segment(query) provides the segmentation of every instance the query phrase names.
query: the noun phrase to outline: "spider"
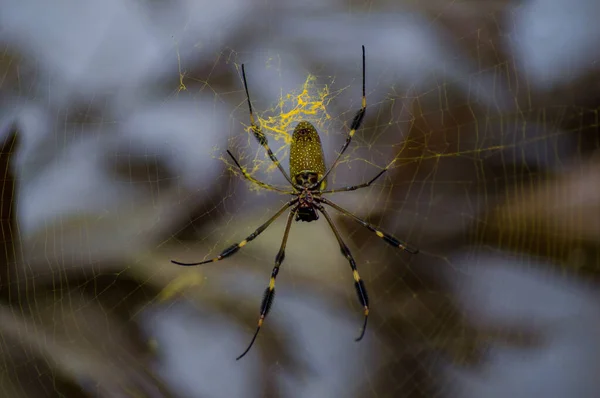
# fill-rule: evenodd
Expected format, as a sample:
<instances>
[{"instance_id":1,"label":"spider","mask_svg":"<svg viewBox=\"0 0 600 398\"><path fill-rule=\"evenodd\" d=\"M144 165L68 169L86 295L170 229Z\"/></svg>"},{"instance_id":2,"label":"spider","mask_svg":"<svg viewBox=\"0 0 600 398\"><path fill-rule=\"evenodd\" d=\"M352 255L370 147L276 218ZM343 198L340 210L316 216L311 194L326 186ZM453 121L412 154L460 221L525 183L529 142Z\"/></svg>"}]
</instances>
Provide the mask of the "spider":
<instances>
[{"instance_id":1,"label":"spider","mask_svg":"<svg viewBox=\"0 0 600 398\"><path fill-rule=\"evenodd\" d=\"M338 242L341 251L348 261L351 268L358 298L364 310L364 319L361 334L355 341L360 341L365 334L369 312L369 302L365 285L358 272L355 260L326 209L324 204L347 216L368 229L389 244L412 254L418 254L418 249L386 233L322 196L329 193L351 191L370 186L375 181L386 171L387 167L383 169L369 181L358 185L326 190L326 179L330 172L336 167L351 141L354 134L360 127L366 111L365 80L365 47L362 45L362 105L355 115L345 142L336 159L328 169L326 169L320 137L314 126L306 121L299 122L293 132L290 150L290 175L288 175L270 148L266 136L255 122L246 79L244 65L242 65L242 74L249 110L252 133L291 186L292 190L286 191L258 180L248 174L229 150L227 152L246 179L264 188L293 196L293 198L285 204L268 220L242 241L225 248L216 258L196 263L183 263L172 260L172 263L184 266L194 266L222 260L234 254L264 231L290 207L281 245L276 257L268 285L264 292L257 328L251 341L246 349L236 360L240 359L248 353L254 343L273 302L276 278L285 256L285 249L291 226L292 220L310 222L319 220L319 212L324 216Z\"/></svg>"}]
</instances>

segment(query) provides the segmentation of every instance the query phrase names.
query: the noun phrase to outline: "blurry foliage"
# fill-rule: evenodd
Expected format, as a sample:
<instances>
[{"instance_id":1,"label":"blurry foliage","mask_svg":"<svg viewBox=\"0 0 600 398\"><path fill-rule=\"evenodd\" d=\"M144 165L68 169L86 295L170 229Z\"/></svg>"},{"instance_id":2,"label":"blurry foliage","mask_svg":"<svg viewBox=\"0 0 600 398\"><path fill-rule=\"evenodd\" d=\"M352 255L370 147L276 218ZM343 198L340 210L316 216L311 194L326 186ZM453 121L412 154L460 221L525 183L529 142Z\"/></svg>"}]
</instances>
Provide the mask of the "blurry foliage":
<instances>
[{"instance_id":1,"label":"blurry foliage","mask_svg":"<svg viewBox=\"0 0 600 398\"><path fill-rule=\"evenodd\" d=\"M552 93L510 92L517 106L497 109L471 101L467 95L449 83L430 92L412 100L398 99L410 109L411 121L400 128L407 132L405 145L397 150L401 165L388 172L393 182L390 197L404 205L402 216L390 206L361 215L402 237L409 237L423 252L403 265L395 251L385 249L370 233L343 219L339 219L363 259L380 258L382 271L368 285L377 308L370 323L391 350L382 361L375 383L357 390L357 395L429 397L444 389L431 374L440 357L466 367L477 363L488 339L503 339L513 344L531 344L520 331L495 332L476 330L463 318L435 269L448 266L448 255L468 245L486 246L540 256L588 276L598 277L600 230L600 166L598 130L598 84L588 76L573 87L558 87ZM154 357L136 322L136 313L155 300L171 282L185 278L187 270L155 266L166 259L149 254L149 261L94 264L87 269L66 263L59 269L44 269L20 262L20 242L15 217L15 178L9 161L18 149L18 125L2 145L0 169L3 173L0 212L4 263L0 280L1 392L6 398L33 396L131 396L135 390L149 397L165 397L173 395L151 370ZM509 85L525 84L511 68L510 55L502 53L497 43L503 28L497 13L503 12L504 2L479 2L476 11L459 2L449 9L446 2L418 2L414 7L438 21L448 38L457 41L465 56L476 60L481 68L495 68L497 77ZM288 347L277 343L277 330L273 324L263 330L256 348L264 351L264 396L278 396L274 382L269 376L269 364L277 358L292 375L310 371L310 365L300 363ZM242 303L227 298L218 287L204 286L201 292L192 287L185 292L186 299L199 301L247 326L256 323L256 302ZM563 140L575 142L572 151L540 154L554 157L552 169L520 153L528 148L535 153L540 142L563 149ZM177 242L192 240L198 232L186 221L176 237ZM12 59L5 55L0 60L6 81L15 81ZM329 283L297 276L295 282L306 290ZM367 113L366 132L386 116ZM221 186L209 204L226 195L227 188ZM131 169L115 166L115 173L131 175ZM223 214L214 210L205 221L209 223ZM133 167L145 179L146 166ZM343 307L342 300L331 295L333 305ZM212 247L220 239L205 242L202 247ZM206 213L203 204L191 216ZM210 73L199 68L198 75Z\"/></svg>"},{"instance_id":2,"label":"blurry foliage","mask_svg":"<svg viewBox=\"0 0 600 398\"><path fill-rule=\"evenodd\" d=\"M374 302L378 302L373 322L386 324L378 331L388 342L390 363L380 371L378 396L402 396L419 397L436 396L440 391L453 396L432 373L439 362L447 360L456 365L473 366L481 360L490 341L522 347L539 345L539 336L518 328L486 329L475 328L464 319L438 272L452 266L447 260L453 253L473 247L485 247L544 258L561 273L581 273L583 277L597 279L600 269L600 225L599 150L598 118L600 93L595 75L582 78L567 87L557 87L550 92L537 92L530 89L493 93L499 97L506 93L515 106L493 107L472 101L462 90L449 83L441 87L434 84L429 93L420 93L410 104L411 121L405 143L397 154L401 164L390 172L393 181L390 195L401 205L401 209L374 210L361 215L402 237L408 237L422 249L422 254L410 259L406 269L391 250L385 252L390 266L368 285ZM481 2L467 12L454 12L465 2L445 3L438 8L426 10L439 21L450 41L454 40L483 70L490 68L496 78L508 87L529 87L516 72L510 54L504 53L499 38L511 20L496 12L500 2ZM341 220L352 233L354 245L362 247L362 258L372 258L382 251L374 238L348 221Z\"/></svg>"}]
</instances>

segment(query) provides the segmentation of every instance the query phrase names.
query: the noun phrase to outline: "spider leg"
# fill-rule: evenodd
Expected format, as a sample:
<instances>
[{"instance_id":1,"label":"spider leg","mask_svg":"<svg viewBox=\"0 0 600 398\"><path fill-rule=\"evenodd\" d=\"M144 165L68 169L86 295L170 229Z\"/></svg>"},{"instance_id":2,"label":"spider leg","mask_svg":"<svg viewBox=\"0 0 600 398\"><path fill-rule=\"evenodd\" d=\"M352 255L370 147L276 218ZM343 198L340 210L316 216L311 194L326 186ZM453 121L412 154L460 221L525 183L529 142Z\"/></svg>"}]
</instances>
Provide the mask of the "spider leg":
<instances>
[{"instance_id":1,"label":"spider leg","mask_svg":"<svg viewBox=\"0 0 600 398\"><path fill-rule=\"evenodd\" d=\"M255 123L255 119L253 113L246 79L244 66L242 63L242 74L243 78L244 86L246 93L249 110L251 126L253 134L257 140L264 148L267 151L268 155L272 161L279 169L288 182L295 188L299 189L299 186L293 182L278 160L275 155L269 147L267 138L259 126Z\"/></svg>"},{"instance_id":2,"label":"spider leg","mask_svg":"<svg viewBox=\"0 0 600 398\"><path fill-rule=\"evenodd\" d=\"M366 289L363 281L360 277L356 265L356 263L349 249L343 240L338 230L330 216L323 206L317 205L319 210L325 217L339 244L341 252L346 258L350 264L355 282L355 286L358 298L364 309L364 321L362 331L360 335L355 341L360 341L364 336L366 329L369 312L368 297Z\"/></svg>"},{"instance_id":3,"label":"spider leg","mask_svg":"<svg viewBox=\"0 0 600 398\"><path fill-rule=\"evenodd\" d=\"M285 249L291 227L292 220L297 211L297 206L289 213L280 249L275 259L275 264L272 271L268 287L265 290L260 309L260 315L256 331L249 345L246 349L236 360L239 360L247 354L253 345L256 339L262 325L272 305L275 294L275 283L279 270L279 268L285 257Z\"/></svg>"},{"instance_id":4,"label":"spider leg","mask_svg":"<svg viewBox=\"0 0 600 398\"><path fill-rule=\"evenodd\" d=\"M355 115L351 125L351 128L347 136L346 140L341 149L336 159L325 173L318 182L314 184L312 188L317 187L325 180L330 172L336 167L342 156L348 147L351 141L354 134L360 127L362 123L366 110L365 78L365 49L363 44L362 49L362 67L363 65L362 78L363 81L362 86L362 105Z\"/></svg>"},{"instance_id":5,"label":"spider leg","mask_svg":"<svg viewBox=\"0 0 600 398\"><path fill-rule=\"evenodd\" d=\"M193 266L205 264L211 262L215 262L221 260L234 254L248 243L254 239L265 230L269 227L269 225L279 217L285 210L293 205L298 202L297 198L286 203L283 207L279 209L277 213L273 215L270 219L260 226L251 234L247 238L240 242L232 245L225 249L215 258L200 262L194 263L184 263L173 260L171 260L172 263L183 266Z\"/></svg>"},{"instance_id":6,"label":"spider leg","mask_svg":"<svg viewBox=\"0 0 600 398\"><path fill-rule=\"evenodd\" d=\"M353 191L362 188L370 186L373 183L382 175L388 170L388 166L387 168L382 169L376 176L369 181L358 185L345 187L337 189L332 189L323 191L319 191L320 194L327 193L332 193L349 191Z\"/></svg>"},{"instance_id":7,"label":"spider leg","mask_svg":"<svg viewBox=\"0 0 600 398\"><path fill-rule=\"evenodd\" d=\"M241 172L245 178L254 183L265 189L275 191L286 194L293 194L295 191L286 191L271 185L263 182L253 177L242 167L238 161L228 149L227 152Z\"/></svg>"},{"instance_id":8,"label":"spider leg","mask_svg":"<svg viewBox=\"0 0 600 398\"><path fill-rule=\"evenodd\" d=\"M397 247L412 254L416 254L420 251L418 249L403 241L397 239L391 235L378 229L371 224L361 219L352 213L344 209L332 202L325 198L319 197L314 200L326 204L335 209L341 213L351 218L360 224L367 228L373 232L379 237L392 246Z\"/></svg>"}]
</instances>

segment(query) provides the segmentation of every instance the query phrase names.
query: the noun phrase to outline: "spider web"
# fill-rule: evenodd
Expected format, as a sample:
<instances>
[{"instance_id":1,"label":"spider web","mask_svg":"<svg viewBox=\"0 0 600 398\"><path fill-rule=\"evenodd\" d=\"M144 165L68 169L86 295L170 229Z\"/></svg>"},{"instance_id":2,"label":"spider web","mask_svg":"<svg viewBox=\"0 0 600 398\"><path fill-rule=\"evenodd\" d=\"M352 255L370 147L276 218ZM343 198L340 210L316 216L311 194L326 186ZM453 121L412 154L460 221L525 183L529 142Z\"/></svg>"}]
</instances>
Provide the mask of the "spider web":
<instances>
[{"instance_id":1,"label":"spider web","mask_svg":"<svg viewBox=\"0 0 600 398\"><path fill-rule=\"evenodd\" d=\"M528 351L542 338L536 328L478 313L476 288L460 284L495 262L516 263L527 270L546 269L549 284L559 290L567 274L594 280L597 267L597 233L590 216L595 208L594 184L598 118L597 96L588 79L550 95L535 88L520 66L490 38L500 19L493 13L457 28L452 2L443 7L420 10L429 27L443 25L455 35L448 57L474 60L475 67L461 69L447 59L434 67L417 57L406 57L422 71L402 80L391 70L404 64L367 43L367 117L329 179L329 188L364 183L389 165L387 173L369 188L331 195L330 199L381 229L420 248L416 257L393 248L363 227L331 211L369 290L371 314L365 340L357 344L362 312L354 292L351 270L326 222L294 223L277 283L277 298L251 353L240 362L233 361L249 343L257 321L259 304L284 231L285 215L231 258L196 268L179 268L169 261L199 261L215 257L223 249L246 238L289 198L245 181L225 153L228 148L255 178L285 188L285 180L249 131L249 117L239 69L244 61L255 115L278 159L287 167L292 130L299 121L310 120L320 133L328 166L335 159L361 101L360 40L330 58L316 50L305 55L310 62L297 62L303 47L282 48L279 42L266 49L219 43L211 53L200 43L170 39L166 78L148 106L131 105L141 92L120 96L119 84L107 89L91 84L79 94L84 106L72 98L57 98L50 78L38 89L23 84L35 80L35 73L6 47L0 84L6 99L0 126L3 140L2 229L8 269L2 276L4 361L1 385L8 396L72 396L106 386L109 396L152 383L139 376L147 366L163 376L183 396L244 396L250 391L263 396L450 396L472 370L484 365L491 348L503 344ZM45 89L50 107L40 106L34 98ZM16 108L31 118L8 118ZM39 141L33 121L44 126ZM145 360L149 350L161 361ZM521 294L519 306L534 297ZM487 310L492 314L499 312L489 300ZM21 109L20 100L36 104ZM152 84L140 77L144 90ZM271 4L264 13L277 13Z\"/></svg>"},{"instance_id":2,"label":"spider web","mask_svg":"<svg viewBox=\"0 0 600 398\"><path fill-rule=\"evenodd\" d=\"M341 218L335 221L344 227L344 239L351 244L377 310L369 332L389 336L382 348L388 361L386 367L374 359L375 367L365 371L366 379L378 379L385 387L366 387L368 395L396 391L423 396L450 388L426 375L437 366L436 355L422 354L428 350L441 354L442 361L467 366L477 364L492 339L527 346L532 338L528 333L510 327L481 331L467 322L451 304L452 296L441 283L435 272L447 275L464 273L463 258L458 259L452 243L459 242L470 246L467 257L478 258L478 251L493 246L520 251L527 265L529 254L561 258L559 245L541 249L539 242L522 243L520 236L528 231L527 226L509 226L509 235L490 233L485 209L501 207L506 195L522 195L523 186L541 186L548 177L547 169L567 170L569 136L575 134L578 140L588 140L595 125L596 110L583 107L558 106L507 111L500 106L486 108L471 100L459 83L445 81L413 95L398 95L393 87L384 99L369 105L367 121L330 177L331 186L345 186L367 181L383 167L390 165L388 175L368 190L334 196L335 200L376 225L422 247L421 261L388 247L370 232ZM286 164L292 127L303 119L312 122L321 131L328 161L334 158L358 104L337 101L352 90L359 91L360 81L337 88L334 77L309 75L304 83L279 98L275 105L263 112L254 100L258 121L280 160ZM340 305L359 313L349 281L348 267L326 225L294 224L282 275L277 286L291 284L298 289L315 287L333 302L342 298ZM228 224L198 232L200 236L219 236L208 250L197 250L195 241L188 247L198 261L214 257L223 248L242 240L273 213L282 199L275 193L266 193L237 174L240 181L235 184L257 194L235 193L249 198L239 205L240 212L228 219ZM254 176L266 182L284 184L277 169L251 135L245 120L245 104L241 104L239 118L247 129L229 140L229 147L240 153L246 168ZM283 217L263 235L229 261L237 278L254 262L258 262L265 283L269 265L280 243L284 221ZM268 319L269 324L287 322L277 318L294 316L289 310L275 311ZM496 67L493 73L499 81L512 79L505 64ZM390 380L380 374L396 368L407 377ZM306 344L277 333L283 345ZM233 174L238 171L226 158L221 157ZM393 342L401 340L409 347L393 347ZM451 246L434 247L450 238ZM305 292L290 292L300 301ZM366 353L363 358L367 367L373 366ZM256 210L261 215L252 217L245 214ZM482 72L477 72L466 80L474 79ZM583 148L574 149L581 157ZM272 203L268 196L278 198Z\"/></svg>"}]
</instances>

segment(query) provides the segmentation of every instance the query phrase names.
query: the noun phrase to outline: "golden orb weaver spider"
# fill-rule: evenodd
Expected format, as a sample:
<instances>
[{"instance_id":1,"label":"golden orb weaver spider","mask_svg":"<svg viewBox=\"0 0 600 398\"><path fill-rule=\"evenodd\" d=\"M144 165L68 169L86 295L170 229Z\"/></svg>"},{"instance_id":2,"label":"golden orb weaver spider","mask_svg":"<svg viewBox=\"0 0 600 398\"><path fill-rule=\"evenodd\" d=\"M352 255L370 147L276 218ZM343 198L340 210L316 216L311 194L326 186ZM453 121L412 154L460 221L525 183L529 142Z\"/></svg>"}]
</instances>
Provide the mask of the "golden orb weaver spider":
<instances>
[{"instance_id":1,"label":"golden orb weaver spider","mask_svg":"<svg viewBox=\"0 0 600 398\"><path fill-rule=\"evenodd\" d=\"M363 281L360 277L353 257L329 214L323 205L331 207L367 228L389 244L413 254L419 253L417 249L368 223L322 196L328 193L351 191L369 186L386 171L387 166L368 182L343 188L326 190L326 177L337 165L363 120L366 109L365 82L365 49L362 45L362 105L355 115L345 142L336 159L328 170L325 166L324 157L319 134L311 123L302 120L294 129L290 151L290 175L288 175L270 148L265 135L255 123L243 64L242 74L250 115L251 128L254 136L267 152L271 160L275 164L292 187L292 191L286 191L260 181L249 175L229 150L227 152L246 179L266 189L292 195L294 198L281 207L273 216L242 241L225 248L216 258L196 263L183 263L172 260L174 264L185 266L194 266L219 261L234 254L264 231L289 208L293 207L289 213L282 241L260 308L260 314L256 331L248 347L236 360L240 359L249 352L271 307L274 298L276 278L285 256L285 249L291 226L292 220L309 222L317 220L320 212L326 219L338 242L342 253L347 259L352 271L358 298L364 310L364 320L361 334L355 341L360 341L365 334L369 312L369 306L367 292Z\"/></svg>"}]
</instances>

